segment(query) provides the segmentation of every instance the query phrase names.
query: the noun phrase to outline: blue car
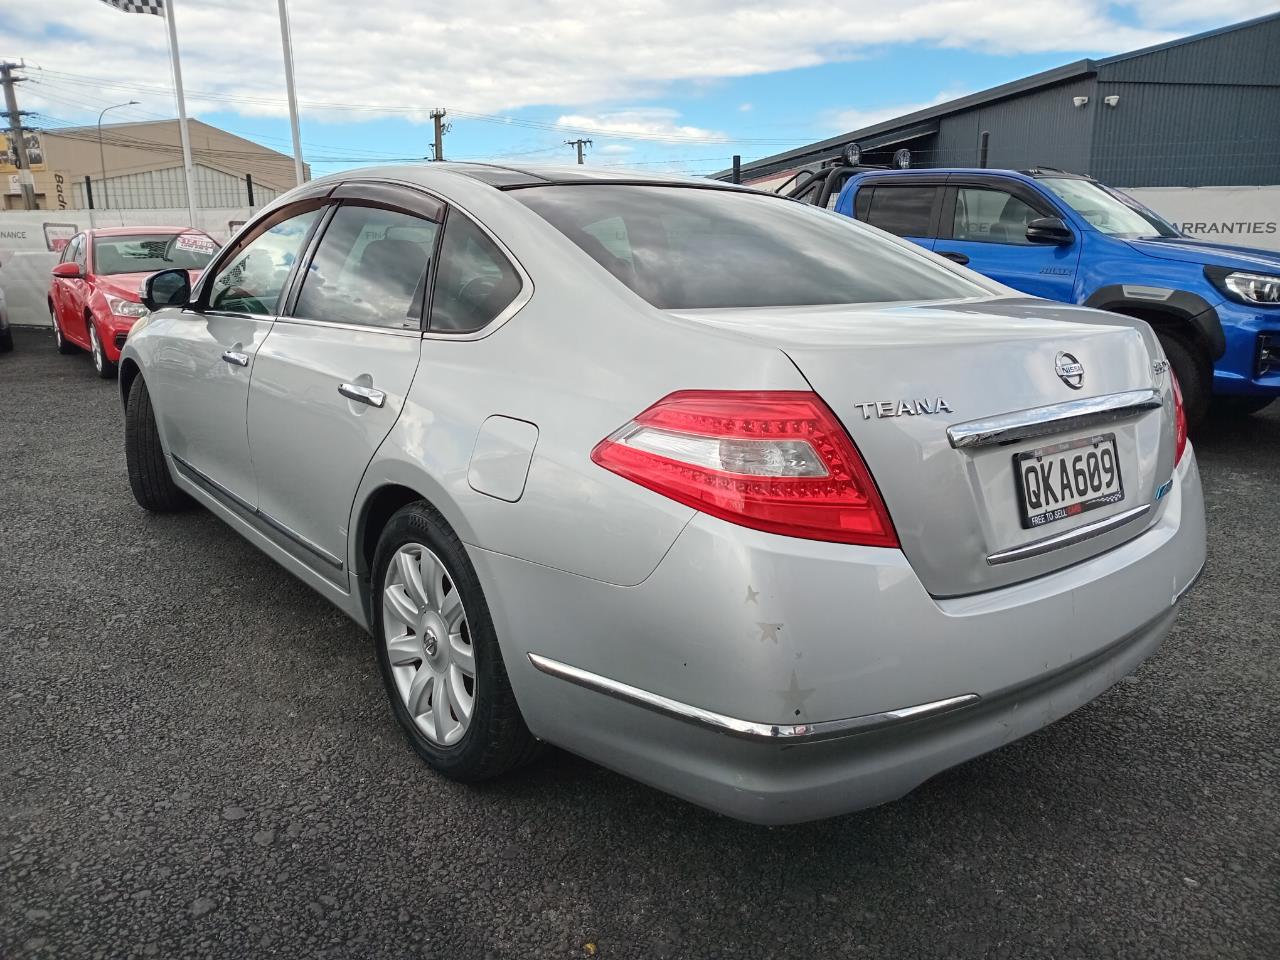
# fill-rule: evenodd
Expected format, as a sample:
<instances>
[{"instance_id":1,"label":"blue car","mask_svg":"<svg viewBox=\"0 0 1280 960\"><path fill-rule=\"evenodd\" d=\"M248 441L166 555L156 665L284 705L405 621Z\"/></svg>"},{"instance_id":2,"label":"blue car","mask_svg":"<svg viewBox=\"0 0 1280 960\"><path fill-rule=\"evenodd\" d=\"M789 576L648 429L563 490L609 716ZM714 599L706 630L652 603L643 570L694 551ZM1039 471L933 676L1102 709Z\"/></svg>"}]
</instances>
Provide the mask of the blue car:
<instances>
[{"instance_id":1,"label":"blue car","mask_svg":"<svg viewBox=\"0 0 1280 960\"><path fill-rule=\"evenodd\" d=\"M1209 409L1246 414L1260 410L1280 395L1280 253L1193 240L1136 201L1087 177L1045 167L1026 171L983 169L873 169L833 166L803 176L791 194L887 230L1016 289L1043 298L1113 311L1147 320L1158 335L1182 387L1189 422L1198 422Z\"/></svg>"}]
</instances>

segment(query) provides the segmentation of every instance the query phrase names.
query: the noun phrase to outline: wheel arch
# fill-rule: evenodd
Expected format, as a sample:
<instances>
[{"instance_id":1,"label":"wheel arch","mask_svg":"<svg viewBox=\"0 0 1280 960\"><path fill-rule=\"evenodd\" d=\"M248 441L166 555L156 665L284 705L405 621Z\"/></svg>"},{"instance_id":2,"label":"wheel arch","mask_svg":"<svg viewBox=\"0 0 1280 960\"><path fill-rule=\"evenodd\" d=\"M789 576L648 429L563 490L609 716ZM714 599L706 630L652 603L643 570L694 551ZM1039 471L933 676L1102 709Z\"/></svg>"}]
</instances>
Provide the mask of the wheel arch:
<instances>
[{"instance_id":1,"label":"wheel arch","mask_svg":"<svg viewBox=\"0 0 1280 960\"><path fill-rule=\"evenodd\" d=\"M1186 291L1134 284L1116 284L1100 288L1084 301L1084 306L1117 313L1146 321L1155 329L1173 333L1205 352L1211 365L1225 353L1226 341L1219 317L1213 306L1197 294Z\"/></svg>"},{"instance_id":2,"label":"wheel arch","mask_svg":"<svg viewBox=\"0 0 1280 960\"><path fill-rule=\"evenodd\" d=\"M140 368L136 361L129 357L122 357L118 369L118 385L122 406L127 407L129 395L134 381L141 373Z\"/></svg>"},{"instance_id":3,"label":"wheel arch","mask_svg":"<svg viewBox=\"0 0 1280 960\"><path fill-rule=\"evenodd\" d=\"M372 594L369 586L374 556L383 530L394 514L411 503L423 501L440 513L431 499L418 489L403 483L388 481L375 488L365 499L359 508L354 529L354 558L353 571L361 608L368 622L372 623ZM448 523L442 514L442 521Z\"/></svg>"}]
</instances>

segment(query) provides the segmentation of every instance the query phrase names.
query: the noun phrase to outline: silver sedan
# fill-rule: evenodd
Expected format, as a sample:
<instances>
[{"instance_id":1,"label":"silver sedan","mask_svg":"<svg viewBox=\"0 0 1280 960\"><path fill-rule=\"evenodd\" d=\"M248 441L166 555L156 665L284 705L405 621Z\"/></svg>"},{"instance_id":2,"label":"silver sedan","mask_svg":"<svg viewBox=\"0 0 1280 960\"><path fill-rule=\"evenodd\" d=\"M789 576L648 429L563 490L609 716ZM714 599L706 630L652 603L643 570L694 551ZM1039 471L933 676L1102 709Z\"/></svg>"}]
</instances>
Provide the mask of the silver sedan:
<instances>
[{"instance_id":1,"label":"silver sedan","mask_svg":"<svg viewBox=\"0 0 1280 960\"><path fill-rule=\"evenodd\" d=\"M545 741L737 818L772 824L834 815L897 798L939 771L1038 729L1094 698L1155 652L1206 557L1202 491L1175 381L1153 333L1143 321L1031 299L868 226L778 197L708 181L558 169L440 163L349 172L309 183L276 200L224 248L192 290L184 272L156 273L145 284L150 315L132 329L119 364L130 484L139 503L154 511L201 504L371 632L395 718L418 753L444 776L471 781L506 773L534 758Z\"/></svg>"}]
</instances>

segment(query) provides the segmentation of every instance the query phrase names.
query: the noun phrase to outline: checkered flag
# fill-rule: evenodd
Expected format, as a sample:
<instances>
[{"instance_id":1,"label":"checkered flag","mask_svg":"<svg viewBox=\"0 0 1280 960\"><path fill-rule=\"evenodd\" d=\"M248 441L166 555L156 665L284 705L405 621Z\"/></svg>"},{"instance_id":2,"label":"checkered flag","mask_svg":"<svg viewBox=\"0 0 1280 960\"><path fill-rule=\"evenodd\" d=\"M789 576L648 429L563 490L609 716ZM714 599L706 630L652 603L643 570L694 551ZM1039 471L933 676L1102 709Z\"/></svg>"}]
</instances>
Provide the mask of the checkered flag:
<instances>
[{"instance_id":1,"label":"checkered flag","mask_svg":"<svg viewBox=\"0 0 1280 960\"><path fill-rule=\"evenodd\" d=\"M152 15L163 16L165 0L101 0L106 4L127 13L148 14Z\"/></svg>"}]
</instances>

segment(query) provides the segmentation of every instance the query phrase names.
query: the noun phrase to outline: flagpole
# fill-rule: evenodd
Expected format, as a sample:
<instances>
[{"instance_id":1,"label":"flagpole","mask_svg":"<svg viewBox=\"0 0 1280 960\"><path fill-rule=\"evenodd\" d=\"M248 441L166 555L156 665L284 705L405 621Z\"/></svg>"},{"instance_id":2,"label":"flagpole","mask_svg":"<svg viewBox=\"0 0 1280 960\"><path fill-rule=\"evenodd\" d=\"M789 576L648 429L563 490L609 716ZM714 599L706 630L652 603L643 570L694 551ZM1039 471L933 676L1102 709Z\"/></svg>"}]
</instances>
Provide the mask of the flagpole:
<instances>
[{"instance_id":1,"label":"flagpole","mask_svg":"<svg viewBox=\"0 0 1280 960\"><path fill-rule=\"evenodd\" d=\"M299 186L305 182L305 168L303 163L298 112L294 78L294 68L291 43L291 35L286 0L278 0L285 75L294 153L294 161L296 182Z\"/></svg>"},{"instance_id":2,"label":"flagpole","mask_svg":"<svg viewBox=\"0 0 1280 960\"><path fill-rule=\"evenodd\" d=\"M182 80L174 10L175 0L164 0L163 5L168 28L171 63L174 80L179 120L179 127L183 158L189 220L191 226L196 227L196 198L193 182L193 166Z\"/></svg>"}]
</instances>

